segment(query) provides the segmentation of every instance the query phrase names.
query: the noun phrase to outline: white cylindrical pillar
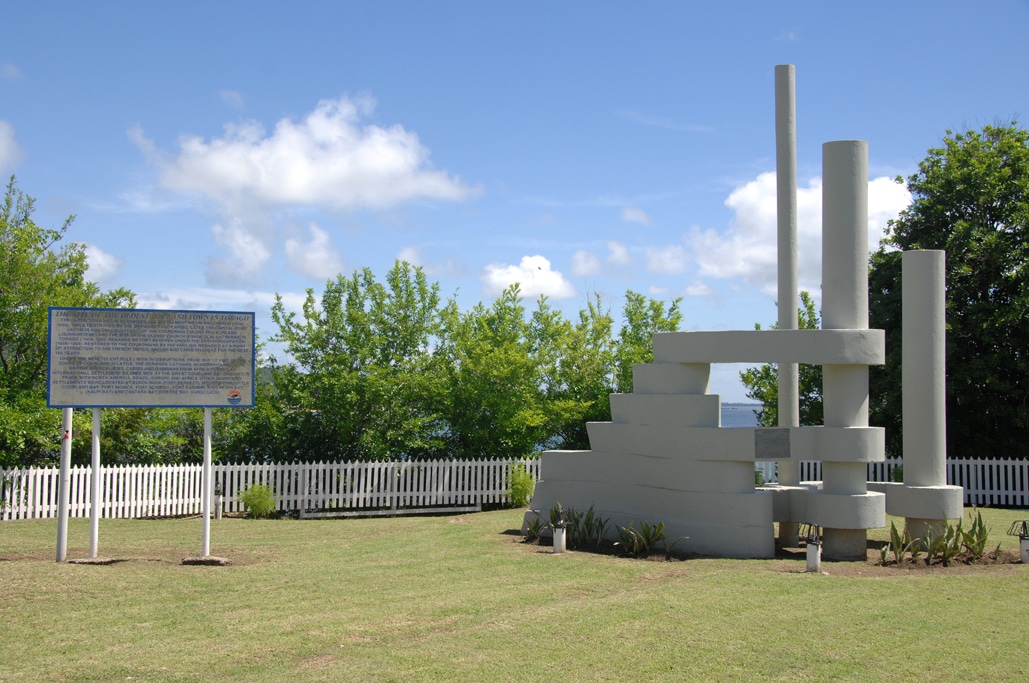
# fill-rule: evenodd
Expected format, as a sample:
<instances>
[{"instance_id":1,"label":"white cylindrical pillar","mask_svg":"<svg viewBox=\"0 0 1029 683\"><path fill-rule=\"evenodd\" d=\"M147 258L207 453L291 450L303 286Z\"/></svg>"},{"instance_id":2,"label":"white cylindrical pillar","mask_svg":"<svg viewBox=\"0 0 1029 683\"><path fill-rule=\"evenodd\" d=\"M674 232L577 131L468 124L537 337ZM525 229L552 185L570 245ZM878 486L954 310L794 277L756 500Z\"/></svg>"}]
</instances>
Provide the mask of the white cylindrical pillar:
<instances>
[{"instance_id":1,"label":"white cylindrical pillar","mask_svg":"<svg viewBox=\"0 0 1029 683\"><path fill-rule=\"evenodd\" d=\"M806 548L807 572L815 573L820 572L821 548L820 542L814 541L808 541Z\"/></svg>"},{"instance_id":2,"label":"white cylindrical pillar","mask_svg":"<svg viewBox=\"0 0 1029 683\"><path fill-rule=\"evenodd\" d=\"M945 317L945 252L937 250L905 251L902 256L902 387L904 483L910 486L941 486L946 484L946 391L945 352L946 340Z\"/></svg>"},{"instance_id":3,"label":"white cylindrical pillar","mask_svg":"<svg viewBox=\"0 0 1029 683\"><path fill-rule=\"evenodd\" d=\"M823 145L822 248L822 329L868 329L868 317L867 161L868 149L866 141L832 141ZM868 425L868 378L866 366L826 365L823 369L823 392L824 424L828 427L862 427ZM841 496L863 495L867 493L866 465L862 462L823 462L823 493ZM866 558L867 531L862 528L823 528L824 553L827 559L856 560Z\"/></svg>"},{"instance_id":4,"label":"white cylindrical pillar","mask_svg":"<svg viewBox=\"0 0 1029 683\"><path fill-rule=\"evenodd\" d=\"M72 420L73 415L72 408L64 408L62 414L62 439L61 443L58 494L58 523L56 557L56 562L64 562L67 558L67 542L70 501L70 475Z\"/></svg>"},{"instance_id":5,"label":"white cylindrical pillar","mask_svg":"<svg viewBox=\"0 0 1029 683\"><path fill-rule=\"evenodd\" d=\"M101 408L92 408L92 439L90 493L91 508L90 513L90 558L94 559L98 558L98 545L100 510L100 436L101 426L100 422Z\"/></svg>"},{"instance_id":6,"label":"white cylindrical pillar","mask_svg":"<svg viewBox=\"0 0 1029 683\"><path fill-rule=\"evenodd\" d=\"M797 207L796 117L795 86L795 69L793 65L777 65L775 70L776 157L777 179L777 208L778 328L782 330L798 330L798 302ZM799 427L799 364L780 362L778 366L778 427ZM799 463L787 460L778 462L778 481L780 485L797 486L800 482ZM779 541L782 546L795 547L799 540L799 522L785 521L779 524Z\"/></svg>"},{"instance_id":7,"label":"white cylindrical pillar","mask_svg":"<svg viewBox=\"0 0 1029 683\"><path fill-rule=\"evenodd\" d=\"M203 462L202 471L202 542L201 557L210 557L210 530L211 502L213 490L212 481L212 456L211 449L212 427L212 408L204 408Z\"/></svg>"},{"instance_id":8,"label":"white cylindrical pillar","mask_svg":"<svg viewBox=\"0 0 1029 683\"><path fill-rule=\"evenodd\" d=\"M553 530L553 554L560 554L566 552L566 529L563 527L555 527Z\"/></svg>"}]
</instances>

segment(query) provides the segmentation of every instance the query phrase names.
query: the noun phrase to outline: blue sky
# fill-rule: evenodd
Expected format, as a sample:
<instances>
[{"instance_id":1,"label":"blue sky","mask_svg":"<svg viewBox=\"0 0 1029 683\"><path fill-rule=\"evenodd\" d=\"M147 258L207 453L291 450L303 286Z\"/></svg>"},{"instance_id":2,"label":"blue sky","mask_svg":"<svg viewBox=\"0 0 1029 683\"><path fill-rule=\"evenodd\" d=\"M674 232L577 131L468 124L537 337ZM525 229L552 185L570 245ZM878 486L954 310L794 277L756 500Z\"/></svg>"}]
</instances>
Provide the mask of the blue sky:
<instances>
[{"instance_id":1,"label":"blue sky","mask_svg":"<svg viewBox=\"0 0 1029 683\"><path fill-rule=\"evenodd\" d=\"M891 178L909 174L946 131L1011 120L1029 111L1025 41L1029 1L882 3L347 2L60 3L43 1L6 7L0 53L0 174L17 174L20 189L37 198L37 222L51 227L76 214L69 238L88 245L93 280L137 291L140 307L256 311L261 335L274 333L268 314L275 293L296 307L309 287L320 293L327 278L368 266L381 278L397 257L416 262L467 308L518 279L530 300L541 294L572 316L598 291L617 315L627 288L664 300L682 296L685 330L745 329L775 320L774 66L796 64L801 286L819 295L821 144L836 139L864 139L870 143L870 241L909 200ZM712 388L730 402L744 399L734 366L718 366Z\"/></svg>"}]
</instances>

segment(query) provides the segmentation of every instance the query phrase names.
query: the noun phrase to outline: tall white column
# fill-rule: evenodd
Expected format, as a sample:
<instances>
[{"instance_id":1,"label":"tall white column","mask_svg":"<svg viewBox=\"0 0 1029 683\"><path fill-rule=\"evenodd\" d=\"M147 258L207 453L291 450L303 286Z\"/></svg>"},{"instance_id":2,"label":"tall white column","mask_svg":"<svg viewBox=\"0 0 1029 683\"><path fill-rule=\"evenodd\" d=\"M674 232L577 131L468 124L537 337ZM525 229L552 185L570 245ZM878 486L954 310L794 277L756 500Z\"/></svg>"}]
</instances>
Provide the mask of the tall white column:
<instances>
[{"instance_id":1,"label":"tall white column","mask_svg":"<svg viewBox=\"0 0 1029 683\"><path fill-rule=\"evenodd\" d=\"M92 408L92 437L90 495L91 504L90 517L90 558L94 559L98 558L98 544L100 509L100 426L101 408Z\"/></svg>"},{"instance_id":2,"label":"tall white column","mask_svg":"<svg viewBox=\"0 0 1029 683\"><path fill-rule=\"evenodd\" d=\"M946 483L945 304L945 252L936 250L906 251L902 256L902 355L904 484L908 487L944 487ZM928 530L941 531L946 523L943 506L939 506L941 512L932 519L906 517L906 525L913 538L921 538Z\"/></svg>"},{"instance_id":3,"label":"tall white column","mask_svg":"<svg viewBox=\"0 0 1029 683\"><path fill-rule=\"evenodd\" d=\"M867 143L863 141L836 141L823 144L822 275L822 329L868 329ZM868 426L868 374L866 366L844 365L825 365L823 369L824 424L828 427ZM867 468L864 462L823 462L823 493L839 497L867 494ZM866 529L828 528L823 531L823 552L827 559L849 560L866 558Z\"/></svg>"},{"instance_id":4,"label":"tall white column","mask_svg":"<svg viewBox=\"0 0 1029 683\"><path fill-rule=\"evenodd\" d=\"M777 65L775 69L776 157L777 179L777 213L778 327L782 330L797 330L799 325L797 306L798 299L797 200L795 70L794 65ZM778 367L778 427L799 427L799 364L779 362ZM785 459L778 463L778 480L781 485L796 486L800 483L799 463ZM782 546L793 547L799 543L799 524L795 521L786 521L779 524L779 541Z\"/></svg>"},{"instance_id":5,"label":"tall white column","mask_svg":"<svg viewBox=\"0 0 1029 683\"><path fill-rule=\"evenodd\" d=\"M203 462L202 469L202 542L201 557L210 557L210 531L211 501L213 492L211 438L212 440L212 408L204 408Z\"/></svg>"},{"instance_id":6,"label":"tall white column","mask_svg":"<svg viewBox=\"0 0 1029 683\"><path fill-rule=\"evenodd\" d=\"M71 449L72 419L73 414L71 408L64 408L62 414L62 436L60 456L60 462L58 496L58 523L56 557L56 562L64 562L67 558L67 539L70 502L70 471Z\"/></svg>"}]
</instances>

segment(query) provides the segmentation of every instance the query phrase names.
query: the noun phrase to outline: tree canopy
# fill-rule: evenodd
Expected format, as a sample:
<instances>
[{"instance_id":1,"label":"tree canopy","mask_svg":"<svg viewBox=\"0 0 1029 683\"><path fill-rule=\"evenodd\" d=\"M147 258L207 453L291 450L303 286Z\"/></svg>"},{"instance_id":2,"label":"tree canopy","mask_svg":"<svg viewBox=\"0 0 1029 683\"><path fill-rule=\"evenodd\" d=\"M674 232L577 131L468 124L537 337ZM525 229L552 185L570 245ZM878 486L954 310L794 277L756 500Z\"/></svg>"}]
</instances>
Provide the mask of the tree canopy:
<instances>
[{"instance_id":1,"label":"tree canopy","mask_svg":"<svg viewBox=\"0 0 1029 683\"><path fill-rule=\"evenodd\" d=\"M946 250L947 390L947 444L950 457L1026 458L1026 444L1029 439L1029 133L1013 122L1009 125L988 125L977 131L947 132L940 147L930 149L916 172L905 180L913 202L892 224L879 249L872 254L870 274L870 326L886 330L887 364L870 372L871 421L888 428L887 451L892 455L902 454L901 389L901 250L936 249Z\"/></svg>"},{"instance_id":2,"label":"tree canopy","mask_svg":"<svg viewBox=\"0 0 1029 683\"><path fill-rule=\"evenodd\" d=\"M134 295L124 288L105 292L86 278L87 264L84 245L72 242L61 244L75 216L67 218L59 229L42 228L32 220L36 200L20 191L13 175L8 182L0 210L0 466L38 462L50 458L59 445L60 415L45 408L48 308L52 306L93 307L134 306Z\"/></svg>"}]
</instances>

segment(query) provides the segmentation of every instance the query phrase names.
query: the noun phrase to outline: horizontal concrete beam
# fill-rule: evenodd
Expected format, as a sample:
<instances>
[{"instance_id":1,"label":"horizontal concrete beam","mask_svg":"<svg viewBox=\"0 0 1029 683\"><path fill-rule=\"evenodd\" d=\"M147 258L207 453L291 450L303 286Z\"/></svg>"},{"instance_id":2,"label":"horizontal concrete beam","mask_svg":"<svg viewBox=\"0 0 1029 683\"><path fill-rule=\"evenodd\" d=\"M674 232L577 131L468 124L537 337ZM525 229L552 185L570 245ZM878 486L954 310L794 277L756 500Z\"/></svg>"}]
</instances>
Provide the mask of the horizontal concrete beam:
<instances>
[{"instance_id":1,"label":"horizontal concrete beam","mask_svg":"<svg viewBox=\"0 0 1029 683\"><path fill-rule=\"evenodd\" d=\"M676 426L696 427L717 427L720 422L720 396L709 394L701 395L634 394L613 394L609 395L613 422L625 424Z\"/></svg>"},{"instance_id":2,"label":"horizontal concrete beam","mask_svg":"<svg viewBox=\"0 0 1029 683\"><path fill-rule=\"evenodd\" d=\"M879 365L885 363L885 339L883 330L851 330L830 329L826 330L759 330L659 333L654 335L654 359L656 363L729 363L744 362L767 363L798 363L820 365Z\"/></svg>"},{"instance_id":3,"label":"horizontal concrete beam","mask_svg":"<svg viewBox=\"0 0 1029 683\"><path fill-rule=\"evenodd\" d=\"M626 453L693 460L724 461L820 460L828 462L880 462L885 460L885 429L877 427L730 428L632 425L607 422L586 423L591 446L594 451Z\"/></svg>"}]
</instances>

